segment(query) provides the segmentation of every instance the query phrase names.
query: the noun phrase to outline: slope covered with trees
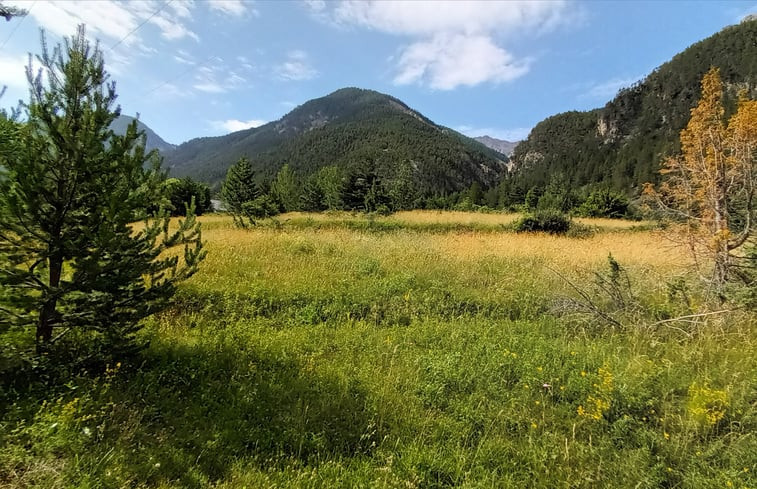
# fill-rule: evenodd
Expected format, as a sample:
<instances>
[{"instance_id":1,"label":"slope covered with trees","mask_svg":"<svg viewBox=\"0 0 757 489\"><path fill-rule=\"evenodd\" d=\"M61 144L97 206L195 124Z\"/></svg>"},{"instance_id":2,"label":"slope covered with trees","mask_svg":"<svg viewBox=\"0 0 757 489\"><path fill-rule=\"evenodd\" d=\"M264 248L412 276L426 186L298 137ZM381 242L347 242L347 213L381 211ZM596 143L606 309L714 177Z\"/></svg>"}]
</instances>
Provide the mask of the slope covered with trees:
<instances>
[{"instance_id":1,"label":"slope covered with trees","mask_svg":"<svg viewBox=\"0 0 757 489\"><path fill-rule=\"evenodd\" d=\"M466 189L475 183L487 188L496 184L504 174L507 157L452 130L437 125L393 97L369 90L345 88L324 97L307 102L279 120L260 127L213 138L198 138L183 144L165 155L172 174L178 176L188 175L217 186L224 177L228 168L241 157L249 158L260 181L271 180L286 163L303 180L327 166L337 166L347 174L358 172L373 172L384 182L393 182L409 168L413 182L423 197L442 195Z\"/></svg>"},{"instance_id":2,"label":"slope covered with trees","mask_svg":"<svg viewBox=\"0 0 757 489\"><path fill-rule=\"evenodd\" d=\"M659 181L660 161L679 150L679 133L685 126L700 95L699 80L712 67L719 68L724 84L726 115L734 113L738 91L746 88L754 97L757 86L757 21L747 20L738 25L727 27L709 38L693 45L656 69L642 81L619 92L616 97L601 108L585 112L567 112L550 117L536 125L527 139L516 148L512 158L515 170L512 184L524 189L546 186L555 174L567 180L573 188L596 184L608 185L617 190L635 194L645 182Z\"/></svg>"}]
</instances>

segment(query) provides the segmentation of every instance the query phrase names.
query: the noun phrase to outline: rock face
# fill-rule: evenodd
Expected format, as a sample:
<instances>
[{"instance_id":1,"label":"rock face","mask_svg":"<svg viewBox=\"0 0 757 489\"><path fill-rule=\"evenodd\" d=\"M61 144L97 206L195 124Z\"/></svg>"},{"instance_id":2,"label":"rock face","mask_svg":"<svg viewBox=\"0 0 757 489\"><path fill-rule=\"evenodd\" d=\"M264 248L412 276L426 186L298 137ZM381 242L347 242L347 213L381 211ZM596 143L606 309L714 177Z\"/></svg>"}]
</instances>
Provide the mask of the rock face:
<instances>
[{"instance_id":1,"label":"rock face","mask_svg":"<svg viewBox=\"0 0 757 489\"><path fill-rule=\"evenodd\" d=\"M473 138L477 141L494 150L509 157L513 152L515 148L519 142L512 142L495 138L494 138L487 135Z\"/></svg>"},{"instance_id":2,"label":"rock face","mask_svg":"<svg viewBox=\"0 0 757 489\"><path fill-rule=\"evenodd\" d=\"M739 24L727 27L712 36L689 47L653 71L641 81L621 90L603 107L588 111L571 111L552 116L534 126L528 137L517 146L511 158L516 174L524 187L544 187L557 175L569 181L574 187L603 186L631 194L638 193L646 182L659 182L659 164L668 156L676 153L680 147L680 132L689 121L692 109L700 97L702 76L713 66L719 68L723 84L726 110L732 110L740 91L745 90L754 98L757 93L757 22L745 20Z\"/></svg>"}]
</instances>

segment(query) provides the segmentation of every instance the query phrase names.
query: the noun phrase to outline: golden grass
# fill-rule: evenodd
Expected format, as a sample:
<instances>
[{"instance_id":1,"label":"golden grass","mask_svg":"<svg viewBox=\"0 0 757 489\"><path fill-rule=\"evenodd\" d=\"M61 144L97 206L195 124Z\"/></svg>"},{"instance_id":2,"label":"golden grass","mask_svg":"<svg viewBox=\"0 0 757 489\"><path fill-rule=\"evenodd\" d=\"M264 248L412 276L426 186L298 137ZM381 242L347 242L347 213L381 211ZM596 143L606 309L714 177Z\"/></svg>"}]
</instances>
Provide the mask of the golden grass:
<instances>
[{"instance_id":1,"label":"golden grass","mask_svg":"<svg viewBox=\"0 0 757 489\"><path fill-rule=\"evenodd\" d=\"M248 229L236 229L228 216L210 215L201 217L208 256L193 282L211 289L240 291L275 286L278 290L311 295L328 295L372 289L371 282L390 277L405 277L409 282L444 283L478 294L492 294L503 288L511 290L545 281L552 286L563 286L552 270L581 281L588 271L604 269L609 254L645 283L663 285L665 277L681 273L690 261L658 233L650 231L599 233L587 238L571 238L540 234L520 234L509 232L478 232L428 233L406 230L383 233L362 232L343 228L281 228L263 227ZM432 217L449 222L465 218L504 219L503 215L414 212L400 214L395 218L431 222ZM326 220L330 216L314 214L312 218Z\"/></svg>"}]
</instances>

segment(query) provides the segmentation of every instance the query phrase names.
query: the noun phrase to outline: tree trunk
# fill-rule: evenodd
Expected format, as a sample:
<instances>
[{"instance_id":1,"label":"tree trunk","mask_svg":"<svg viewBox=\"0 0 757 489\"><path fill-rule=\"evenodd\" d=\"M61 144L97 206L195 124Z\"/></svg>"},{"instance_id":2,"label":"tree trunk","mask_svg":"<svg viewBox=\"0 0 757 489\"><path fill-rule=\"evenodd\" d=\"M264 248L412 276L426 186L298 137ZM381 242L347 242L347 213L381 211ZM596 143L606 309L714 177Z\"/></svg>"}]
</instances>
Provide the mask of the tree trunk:
<instances>
[{"instance_id":1,"label":"tree trunk","mask_svg":"<svg viewBox=\"0 0 757 489\"><path fill-rule=\"evenodd\" d=\"M61 251L56 251L49 257L49 279L47 297L41 308L36 333L36 340L38 353L42 351L47 344L51 341L53 328L57 320L57 311L58 289L62 273L63 257Z\"/></svg>"}]
</instances>

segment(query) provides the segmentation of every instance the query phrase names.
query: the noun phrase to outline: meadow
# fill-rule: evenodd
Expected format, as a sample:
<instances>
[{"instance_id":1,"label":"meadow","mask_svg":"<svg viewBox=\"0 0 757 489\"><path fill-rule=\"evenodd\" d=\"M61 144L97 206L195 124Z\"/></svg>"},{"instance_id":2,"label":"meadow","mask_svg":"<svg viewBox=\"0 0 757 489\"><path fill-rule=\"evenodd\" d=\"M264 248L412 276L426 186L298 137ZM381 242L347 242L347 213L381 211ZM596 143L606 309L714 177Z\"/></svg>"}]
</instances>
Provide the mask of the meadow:
<instances>
[{"instance_id":1,"label":"meadow","mask_svg":"<svg viewBox=\"0 0 757 489\"><path fill-rule=\"evenodd\" d=\"M686 255L649 223L611 220L582 220L586 232L573 236L516 233L510 228L517 215L414 211L379 217L337 213L284 215L250 229L236 229L227 215L201 217L208 255L199 272L179 289L174 306L149 320L142 334L150 344L136 361L108 366L104 372L79 372L64 385L39 380L40 365L27 380L4 379L0 387L0 487L174 488L343 487L474 487L757 488L757 323L754 312L726 304L705 316L705 295Z\"/></svg>"}]
</instances>

